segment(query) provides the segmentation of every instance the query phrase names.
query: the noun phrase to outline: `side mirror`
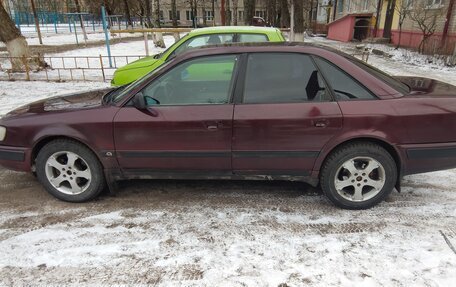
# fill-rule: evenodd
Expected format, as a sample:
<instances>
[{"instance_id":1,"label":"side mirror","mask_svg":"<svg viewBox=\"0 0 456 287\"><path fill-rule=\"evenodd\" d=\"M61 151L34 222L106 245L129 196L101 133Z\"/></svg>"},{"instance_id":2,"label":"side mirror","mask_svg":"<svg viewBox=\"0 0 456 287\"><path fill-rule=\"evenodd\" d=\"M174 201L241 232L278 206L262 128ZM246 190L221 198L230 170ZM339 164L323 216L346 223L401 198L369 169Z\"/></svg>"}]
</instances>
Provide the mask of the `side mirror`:
<instances>
[{"instance_id":1,"label":"side mirror","mask_svg":"<svg viewBox=\"0 0 456 287\"><path fill-rule=\"evenodd\" d=\"M147 107L146 103L145 98L142 92L138 92L134 97L133 99L133 103L134 107L135 107L140 110L144 110L148 108Z\"/></svg>"}]
</instances>

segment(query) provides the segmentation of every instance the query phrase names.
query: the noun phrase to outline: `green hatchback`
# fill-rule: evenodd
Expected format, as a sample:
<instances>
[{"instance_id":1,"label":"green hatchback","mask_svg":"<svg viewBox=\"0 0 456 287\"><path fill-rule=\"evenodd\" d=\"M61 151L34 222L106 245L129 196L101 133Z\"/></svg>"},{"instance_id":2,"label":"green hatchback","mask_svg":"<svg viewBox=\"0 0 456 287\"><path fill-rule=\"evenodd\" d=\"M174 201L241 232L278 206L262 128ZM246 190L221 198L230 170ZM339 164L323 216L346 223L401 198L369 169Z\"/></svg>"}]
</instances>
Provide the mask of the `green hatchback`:
<instances>
[{"instance_id":1,"label":"green hatchback","mask_svg":"<svg viewBox=\"0 0 456 287\"><path fill-rule=\"evenodd\" d=\"M275 28L263 27L239 26L220 26L218 27L212 27L196 29L190 32L162 53L150 57L146 57L133 62L116 70L111 84L114 86L120 86L128 84L136 80L159 67L168 60L190 49L208 45L212 45L228 43L245 42L284 42L285 38L279 29Z\"/></svg>"}]
</instances>

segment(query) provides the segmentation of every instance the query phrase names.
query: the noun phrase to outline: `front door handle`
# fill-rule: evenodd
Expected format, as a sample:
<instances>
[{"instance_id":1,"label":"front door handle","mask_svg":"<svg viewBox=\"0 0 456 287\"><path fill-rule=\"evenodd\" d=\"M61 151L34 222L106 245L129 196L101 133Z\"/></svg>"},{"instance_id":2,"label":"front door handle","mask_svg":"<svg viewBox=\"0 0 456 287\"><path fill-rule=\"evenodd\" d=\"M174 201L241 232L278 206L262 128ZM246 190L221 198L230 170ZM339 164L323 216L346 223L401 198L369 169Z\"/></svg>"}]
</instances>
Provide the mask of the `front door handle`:
<instances>
[{"instance_id":1,"label":"front door handle","mask_svg":"<svg viewBox=\"0 0 456 287\"><path fill-rule=\"evenodd\" d=\"M205 127L206 125L207 130L211 131L215 131L219 129L220 126L221 128L222 123L218 121L214 121L216 122L205 122Z\"/></svg>"}]
</instances>

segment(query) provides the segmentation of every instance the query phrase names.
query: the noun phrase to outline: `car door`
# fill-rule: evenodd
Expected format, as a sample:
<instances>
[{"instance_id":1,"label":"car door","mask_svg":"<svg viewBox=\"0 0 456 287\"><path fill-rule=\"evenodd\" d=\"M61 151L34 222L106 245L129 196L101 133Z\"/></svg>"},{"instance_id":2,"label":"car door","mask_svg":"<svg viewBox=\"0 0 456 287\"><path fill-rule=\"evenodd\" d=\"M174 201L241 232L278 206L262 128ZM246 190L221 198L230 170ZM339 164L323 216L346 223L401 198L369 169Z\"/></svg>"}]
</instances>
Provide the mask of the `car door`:
<instances>
[{"instance_id":1,"label":"car door","mask_svg":"<svg viewBox=\"0 0 456 287\"><path fill-rule=\"evenodd\" d=\"M233 106L231 100L233 77L237 61L237 55L221 55L196 58L179 64L156 79L142 89L139 95L143 97L148 106L147 110L140 110L128 104L119 111L114 120L114 137L118 161L124 172L137 173L170 172L195 172L203 174L231 172L231 147Z\"/></svg>"},{"instance_id":2,"label":"car door","mask_svg":"<svg viewBox=\"0 0 456 287\"><path fill-rule=\"evenodd\" d=\"M342 115L337 102L333 101L330 93L310 56L296 53L252 53L247 56L244 82L236 92L237 98L234 111L233 136L233 169L236 174L300 175L305 176L310 173L322 147L342 128Z\"/></svg>"}]
</instances>

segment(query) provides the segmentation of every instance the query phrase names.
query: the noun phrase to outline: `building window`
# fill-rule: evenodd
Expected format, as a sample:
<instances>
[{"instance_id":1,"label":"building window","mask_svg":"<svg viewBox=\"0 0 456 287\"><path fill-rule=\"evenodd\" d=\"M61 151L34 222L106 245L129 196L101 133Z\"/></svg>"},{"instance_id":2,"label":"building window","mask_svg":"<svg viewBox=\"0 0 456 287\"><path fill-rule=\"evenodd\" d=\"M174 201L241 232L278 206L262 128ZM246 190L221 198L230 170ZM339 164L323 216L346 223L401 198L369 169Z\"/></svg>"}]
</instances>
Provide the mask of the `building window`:
<instances>
[{"instance_id":1,"label":"building window","mask_svg":"<svg viewBox=\"0 0 456 287\"><path fill-rule=\"evenodd\" d=\"M443 4L443 0L427 0L427 6L431 8L441 7Z\"/></svg>"},{"instance_id":2,"label":"building window","mask_svg":"<svg viewBox=\"0 0 456 287\"><path fill-rule=\"evenodd\" d=\"M238 21L244 21L244 11L238 11Z\"/></svg>"},{"instance_id":3,"label":"building window","mask_svg":"<svg viewBox=\"0 0 456 287\"><path fill-rule=\"evenodd\" d=\"M256 17L260 17L265 18L266 12L264 11L259 10L261 11L255 11L255 15Z\"/></svg>"},{"instance_id":4,"label":"building window","mask_svg":"<svg viewBox=\"0 0 456 287\"><path fill-rule=\"evenodd\" d=\"M337 11L338 13L342 13L344 9L344 0L339 0L337 4Z\"/></svg>"},{"instance_id":5,"label":"building window","mask_svg":"<svg viewBox=\"0 0 456 287\"><path fill-rule=\"evenodd\" d=\"M164 21L164 11L162 10L160 10L160 21Z\"/></svg>"},{"instance_id":6,"label":"building window","mask_svg":"<svg viewBox=\"0 0 456 287\"><path fill-rule=\"evenodd\" d=\"M178 20L179 22L180 18L180 11L178 10L176 10L176 20ZM170 9L169 12L169 19L171 20L173 19L172 15L172 11Z\"/></svg>"},{"instance_id":7,"label":"building window","mask_svg":"<svg viewBox=\"0 0 456 287\"><path fill-rule=\"evenodd\" d=\"M193 13L189 10L186 10L186 19L187 21L191 21L193 17Z\"/></svg>"},{"instance_id":8,"label":"building window","mask_svg":"<svg viewBox=\"0 0 456 287\"><path fill-rule=\"evenodd\" d=\"M204 15L205 13L204 17L205 15L205 19L211 21L209 20L213 20L213 14L211 10L205 10L204 13L205 11Z\"/></svg>"}]
</instances>

